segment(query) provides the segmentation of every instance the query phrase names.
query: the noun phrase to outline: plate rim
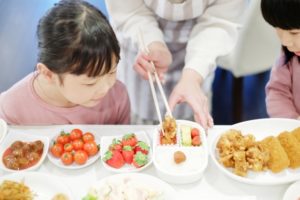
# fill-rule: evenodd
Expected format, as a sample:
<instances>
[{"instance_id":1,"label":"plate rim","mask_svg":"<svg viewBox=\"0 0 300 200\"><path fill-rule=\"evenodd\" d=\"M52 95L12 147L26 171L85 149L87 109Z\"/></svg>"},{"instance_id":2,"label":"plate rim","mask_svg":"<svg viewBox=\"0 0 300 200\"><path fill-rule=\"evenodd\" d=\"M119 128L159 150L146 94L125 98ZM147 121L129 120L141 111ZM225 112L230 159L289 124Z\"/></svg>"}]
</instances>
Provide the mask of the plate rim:
<instances>
[{"instance_id":1,"label":"plate rim","mask_svg":"<svg viewBox=\"0 0 300 200\"><path fill-rule=\"evenodd\" d=\"M300 180L299 180L295 182L290 185L289 186L284 193L283 198L283 200L290 200L292 199L288 199L288 195L290 195L291 191L294 191L292 189L297 186L299 185L300 188ZM300 198L300 191L299 194L298 198Z\"/></svg>"}]
</instances>

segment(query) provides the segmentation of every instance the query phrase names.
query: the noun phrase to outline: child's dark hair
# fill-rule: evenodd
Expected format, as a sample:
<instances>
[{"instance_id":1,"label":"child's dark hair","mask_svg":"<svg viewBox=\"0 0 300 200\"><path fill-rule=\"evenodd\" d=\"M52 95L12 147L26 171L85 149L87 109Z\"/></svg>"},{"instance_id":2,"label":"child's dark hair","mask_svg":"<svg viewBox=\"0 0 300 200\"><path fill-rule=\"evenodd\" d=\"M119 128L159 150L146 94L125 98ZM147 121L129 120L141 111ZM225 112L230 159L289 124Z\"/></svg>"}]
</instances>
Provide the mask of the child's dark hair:
<instances>
[{"instance_id":1,"label":"child's dark hair","mask_svg":"<svg viewBox=\"0 0 300 200\"><path fill-rule=\"evenodd\" d=\"M262 14L265 20L271 25L276 28L284 29L285 30L300 29L300 11L299 13L300 7L300 1L298 0L261 0L261 8ZM286 59L286 63L290 61L290 60L294 55L294 53L289 51L286 47L282 46Z\"/></svg>"},{"instance_id":2,"label":"child's dark hair","mask_svg":"<svg viewBox=\"0 0 300 200\"><path fill-rule=\"evenodd\" d=\"M114 32L105 16L96 8L92 5L86 2L78 0L62 0L46 13L45 16L40 19L37 31L39 52L38 61L44 64L53 72L58 74L69 73L77 75L85 74L90 77L94 77L108 73L112 69L113 59L115 59L118 63L120 56L120 48Z\"/></svg>"}]
</instances>

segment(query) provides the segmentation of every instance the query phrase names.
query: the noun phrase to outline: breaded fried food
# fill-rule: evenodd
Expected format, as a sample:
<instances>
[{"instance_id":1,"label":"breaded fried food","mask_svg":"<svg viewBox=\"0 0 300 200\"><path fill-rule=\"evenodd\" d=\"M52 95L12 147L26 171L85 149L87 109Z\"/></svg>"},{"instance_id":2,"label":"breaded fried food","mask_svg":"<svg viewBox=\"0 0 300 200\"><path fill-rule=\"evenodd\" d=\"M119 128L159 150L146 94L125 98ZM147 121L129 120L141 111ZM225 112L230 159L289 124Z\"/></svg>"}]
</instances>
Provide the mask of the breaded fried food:
<instances>
[{"instance_id":1,"label":"breaded fried food","mask_svg":"<svg viewBox=\"0 0 300 200\"><path fill-rule=\"evenodd\" d=\"M291 134L295 136L300 143L300 127L297 128L295 128L295 129L291 131Z\"/></svg>"},{"instance_id":2,"label":"breaded fried food","mask_svg":"<svg viewBox=\"0 0 300 200\"><path fill-rule=\"evenodd\" d=\"M246 155L245 151L236 151L235 153L234 151L233 157L235 161L234 172L236 174L240 176L245 176L247 175L248 163L246 161Z\"/></svg>"},{"instance_id":3,"label":"breaded fried food","mask_svg":"<svg viewBox=\"0 0 300 200\"><path fill-rule=\"evenodd\" d=\"M290 133L286 131L279 134L278 139L283 147L290 161L290 163L289 167L293 168L294 169L300 167L300 143L293 134Z\"/></svg>"},{"instance_id":4,"label":"breaded fried food","mask_svg":"<svg viewBox=\"0 0 300 200\"><path fill-rule=\"evenodd\" d=\"M277 138L273 136L268 136L270 137L267 137L261 141L260 145L269 152L269 159L267 165L270 170L275 173L277 173L288 167L290 164L290 163L289 159L285 151Z\"/></svg>"}]
</instances>

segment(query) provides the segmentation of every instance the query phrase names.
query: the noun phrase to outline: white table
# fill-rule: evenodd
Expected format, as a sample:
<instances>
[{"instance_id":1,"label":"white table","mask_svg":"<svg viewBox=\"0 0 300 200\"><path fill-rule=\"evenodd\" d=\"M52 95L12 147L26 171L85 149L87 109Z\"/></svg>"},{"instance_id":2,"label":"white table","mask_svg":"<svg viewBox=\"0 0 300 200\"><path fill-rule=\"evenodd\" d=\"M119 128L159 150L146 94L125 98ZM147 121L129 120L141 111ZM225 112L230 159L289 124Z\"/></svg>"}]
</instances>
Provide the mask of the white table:
<instances>
[{"instance_id":1,"label":"white table","mask_svg":"<svg viewBox=\"0 0 300 200\"><path fill-rule=\"evenodd\" d=\"M190 200L194 199L219 200L248 200L252 199L263 200L281 200L285 191L289 185L269 186L257 186L241 183L231 179L223 174L218 170L216 165L209 158L209 163L202 179L197 182L192 184L178 185L170 184L178 193L179 199L183 199ZM53 165L47 158L38 170L38 171L55 175L60 177L63 182L67 184L76 198L76 200L80 200L83 194L85 194L92 182L114 174L114 173L107 171L101 164L99 160L89 167L77 170L68 170L59 168ZM128 132L132 132L142 130L146 131L151 139L155 126L143 125L127 125L123 126L101 125L84 125L80 126L76 125L75 127L87 129L94 133L102 135L120 135ZM63 126L31 127L26 127L14 126L9 129L21 130L26 133L31 134L45 135L51 138L58 134L58 130L62 130ZM215 136L223 132L228 126L217 126L208 131L208 142L210 143ZM156 172L155 167L152 165L140 173L143 173L156 176ZM8 173L0 170L0 177ZM47 129L46 134L42 131Z\"/></svg>"}]
</instances>

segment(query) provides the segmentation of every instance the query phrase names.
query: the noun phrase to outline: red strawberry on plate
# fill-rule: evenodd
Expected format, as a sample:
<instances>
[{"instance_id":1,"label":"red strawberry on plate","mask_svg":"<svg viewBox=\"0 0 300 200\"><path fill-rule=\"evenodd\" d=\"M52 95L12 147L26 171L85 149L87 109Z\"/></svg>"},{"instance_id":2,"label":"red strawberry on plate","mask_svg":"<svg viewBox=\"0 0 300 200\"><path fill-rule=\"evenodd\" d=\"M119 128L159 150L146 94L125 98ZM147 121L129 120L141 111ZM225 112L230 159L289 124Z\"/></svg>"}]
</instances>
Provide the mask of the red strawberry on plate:
<instances>
[{"instance_id":1,"label":"red strawberry on plate","mask_svg":"<svg viewBox=\"0 0 300 200\"><path fill-rule=\"evenodd\" d=\"M147 155L149 153L149 149L150 149L148 144L142 141L138 141L138 143L136 145L134 151L135 149L135 153L139 152L143 153Z\"/></svg>"},{"instance_id":2,"label":"red strawberry on plate","mask_svg":"<svg viewBox=\"0 0 300 200\"><path fill-rule=\"evenodd\" d=\"M146 163L147 165L148 160L148 156L140 152L137 152L134 156L132 164L137 168L139 168L145 165Z\"/></svg>"},{"instance_id":3,"label":"red strawberry on plate","mask_svg":"<svg viewBox=\"0 0 300 200\"><path fill-rule=\"evenodd\" d=\"M120 169L118 168L120 168L125 164L122 154L118 151L110 151L110 150L106 152L103 159L108 165L114 168Z\"/></svg>"},{"instance_id":4,"label":"red strawberry on plate","mask_svg":"<svg viewBox=\"0 0 300 200\"><path fill-rule=\"evenodd\" d=\"M127 134L122 137L122 142L123 146L127 146L128 145L134 147L137 143L137 139L135 134L133 133L129 134Z\"/></svg>"},{"instance_id":5,"label":"red strawberry on plate","mask_svg":"<svg viewBox=\"0 0 300 200\"><path fill-rule=\"evenodd\" d=\"M131 164L133 160L134 152L132 147L128 145L126 146L124 146L123 149L122 154L125 162L129 164Z\"/></svg>"},{"instance_id":6,"label":"red strawberry on plate","mask_svg":"<svg viewBox=\"0 0 300 200\"><path fill-rule=\"evenodd\" d=\"M109 150L113 151L116 150L120 152L122 151L123 146L120 140L119 140L115 138L112 140L112 144L109 146Z\"/></svg>"}]
</instances>

